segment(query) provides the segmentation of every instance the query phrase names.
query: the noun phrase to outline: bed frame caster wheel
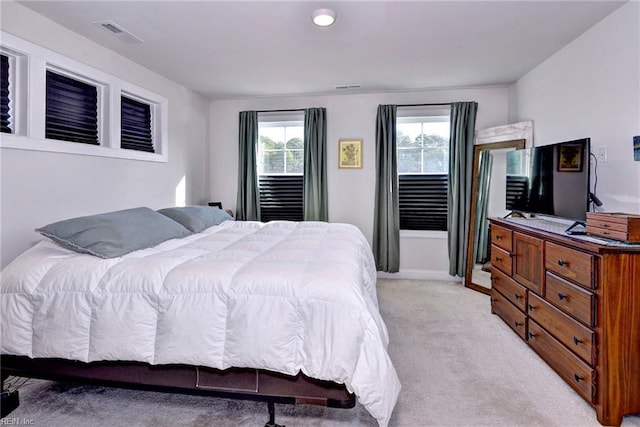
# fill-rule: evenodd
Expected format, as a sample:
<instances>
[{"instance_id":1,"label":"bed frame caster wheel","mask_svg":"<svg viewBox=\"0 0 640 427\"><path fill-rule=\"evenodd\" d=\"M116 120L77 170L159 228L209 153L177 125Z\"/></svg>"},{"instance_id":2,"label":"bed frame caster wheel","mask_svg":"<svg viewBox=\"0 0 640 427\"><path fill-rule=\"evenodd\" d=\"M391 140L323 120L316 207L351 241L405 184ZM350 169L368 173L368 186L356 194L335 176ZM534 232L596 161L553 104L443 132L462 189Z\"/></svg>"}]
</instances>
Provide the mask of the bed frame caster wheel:
<instances>
[{"instance_id":1,"label":"bed frame caster wheel","mask_svg":"<svg viewBox=\"0 0 640 427\"><path fill-rule=\"evenodd\" d=\"M280 425L275 423L275 406L274 402L267 402L268 406L269 417L269 421L265 424L265 427L285 427L284 425Z\"/></svg>"}]
</instances>

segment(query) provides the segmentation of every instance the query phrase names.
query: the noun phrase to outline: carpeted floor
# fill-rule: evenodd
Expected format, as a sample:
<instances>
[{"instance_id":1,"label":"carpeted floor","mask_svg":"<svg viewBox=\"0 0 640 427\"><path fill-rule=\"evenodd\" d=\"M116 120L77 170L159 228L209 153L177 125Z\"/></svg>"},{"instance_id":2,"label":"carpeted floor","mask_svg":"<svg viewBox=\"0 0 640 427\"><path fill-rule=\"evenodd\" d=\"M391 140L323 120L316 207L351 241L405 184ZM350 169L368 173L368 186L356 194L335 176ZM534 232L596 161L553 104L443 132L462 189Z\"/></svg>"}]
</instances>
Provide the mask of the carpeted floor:
<instances>
[{"instance_id":1,"label":"carpeted floor","mask_svg":"<svg viewBox=\"0 0 640 427\"><path fill-rule=\"evenodd\" d=\"M380 279L378 289L381 311L388 327L391 341L389 350L403 386L390 426L425 426L599 426L593 409L567 385L497 317L490 314L489 297L463 288L460 284ZM268 419L266 404L205 397L146 392L32 380L20 390L21 406L8 417L12 424L51 426L249 426L262 427ZM377 426L375 420L359 405L349 410L325 408L306 405L276 405L276 421L289 427L304 426ZM624 418L623 427L640 427L640 415Z\"/></svg>"}]
</instances>

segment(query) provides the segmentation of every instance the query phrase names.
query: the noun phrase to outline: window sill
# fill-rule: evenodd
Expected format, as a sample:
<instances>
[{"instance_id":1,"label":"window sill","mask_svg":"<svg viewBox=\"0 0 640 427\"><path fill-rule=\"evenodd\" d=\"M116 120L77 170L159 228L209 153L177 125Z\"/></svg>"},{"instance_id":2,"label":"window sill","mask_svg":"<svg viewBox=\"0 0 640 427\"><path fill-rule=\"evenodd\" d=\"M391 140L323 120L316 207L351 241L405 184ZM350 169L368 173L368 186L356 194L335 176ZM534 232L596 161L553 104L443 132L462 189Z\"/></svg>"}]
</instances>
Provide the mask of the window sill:
<instances>
[{"instance_id":1,"label":"window sill","mask_svg":"<svg viewBox=\"0 0 640 427\"><path fill-rule=\"evenodd\" d=\"M420 230L400 230L400 238L409 238L432 239L448 239L448 231Z\"/></svg>"},{"instance_id":2,"label":"window sill","mask_svg":"<svg viewBox=\"0 0 640 427\"><path fill-rule=\"evenodd\" d=\"M4 148L62 153L114 158L166 163L168 161L166 154L150 153L131 150L116 149L102 146L96 146L78 143L63 141L43 139L34 139L23 136L10 134L0 134L0 148Z\"/></svg>"}]
</instances>

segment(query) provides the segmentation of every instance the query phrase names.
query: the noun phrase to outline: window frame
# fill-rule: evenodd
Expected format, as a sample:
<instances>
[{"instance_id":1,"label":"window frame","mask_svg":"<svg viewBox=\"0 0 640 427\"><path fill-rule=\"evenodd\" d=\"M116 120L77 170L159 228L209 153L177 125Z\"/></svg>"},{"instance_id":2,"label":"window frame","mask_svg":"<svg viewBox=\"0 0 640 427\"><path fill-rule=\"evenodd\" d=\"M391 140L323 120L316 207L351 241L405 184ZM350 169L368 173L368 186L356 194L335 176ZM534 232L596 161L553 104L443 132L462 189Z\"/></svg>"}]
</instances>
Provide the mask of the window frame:
<instances>
[{"instance_id":1,"label":"window frame","mask_svg":"<svg viewBox=\"0 0 640 427\"><path fill-rule=\"evenodd\" d=\"M397 107L396 129L398 130L401 123L418 123L447 121L450 125L450 109L448 106L444 107L440 106L419 106L415 107ZM448 234L447 226L443 229L414 229L400 228L400 236L414 238L446 238ZM408 172L399 172L400 168L399 162L397 165L398 188L399 194L401 190L399 184L401 175L448 175L448 163L446 172L428 172L424 173ZM400 158L398 151L402 149L396 146L396 159ZM425 148L421 147L422 150L421 155L422 157ZM421 163L421 170L425 164ZM450 142L448 148L450 155ZM400 201L400 193L399 195L399 203Z\"/></svg>"},{"instance_id":2,"label":"window frame","mask_svg":"<svg viewBox=\"0 0 640 427\"><path fill-rule=\"evenodd\" d=\"M7 33L0 31L1 50L14 55L17 59L16 85L19 91L16 97L17 108L17 128L14 134L3 133L0 142L0 148L6 148L52 152L168 163L168 101L166 97L65 56ZM46 71L48 70L68 75L72 78L100 85L98 110L99 118L99 145L92 145L45 138ZM124 149L120 148L121 121L120 100L123 94L129 97L140 99L152 106L154 143L155 153Z\"/></svg>"},{"instance_id":3,"label":"window frame","mask_svg":"<svg viewBox=\"0 0 640 427\"><path fill-rule=\"evenodd\" d=\"M274 220L287 220L302 221L304 214L304 196L303 191L304 169L304 111L296 112L273 112L259 113L258 118L258 138L256 150L257 162L258 162L256 174L257 174L260 197L259 201L261 213L261 218L263 221ZM302 126L303 130L302 140L303 144L302 152L303 156L303 167L301 173L260 173L261 156L260 143L260 127L283 127ZM283 194L279 194L276 199L263 201L262 195L265 190L261 184L261 180L271 186L267 190L273 193L273 184L283 186ZM294 212L291 211L291 191L296 188L296 194L300 193L299 209ZM285 145L282 152L286 154L286 143L289 141L282 141ZM285 215L279 215L282 211ZM265 207L263 203L267 204Z\"/></svg>"},{"instance_id":4,"label":"window frame","mask_svg":"<svg viewBox=\"0 0 640 427\"><path fill-rule=\"evenodd\" d=\"M258 130L257 153L258 167L257 176L304 176L304 113L301 113L302 119L294 118L296 119L283 120L281 116L278 120L264 120L258 119ZM303 157L303 171L299 173L289 173L285 172L273 173L260 173L260 165L262 161L260 146L260 127L284 127L286 133L286 127L303 127L303 135L302 139L303 147L301 150ZM276 150L283 152L285 168L286 171L286 153L287 149L286 145L288 141L284 140L283 143L285 144L282 150ZM268 115L267 117L275 118L274 116Z\"/></svg>"}]
</instances>

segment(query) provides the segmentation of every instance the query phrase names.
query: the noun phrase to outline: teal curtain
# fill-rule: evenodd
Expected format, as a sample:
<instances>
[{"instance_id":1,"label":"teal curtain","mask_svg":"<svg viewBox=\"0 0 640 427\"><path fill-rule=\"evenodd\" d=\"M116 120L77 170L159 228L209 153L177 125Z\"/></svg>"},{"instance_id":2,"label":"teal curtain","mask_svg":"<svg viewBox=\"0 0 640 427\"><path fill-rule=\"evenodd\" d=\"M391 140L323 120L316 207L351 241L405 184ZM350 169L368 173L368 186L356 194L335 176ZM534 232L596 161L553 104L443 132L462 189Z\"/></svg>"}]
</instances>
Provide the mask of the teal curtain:
<instances>
[{"instance_id":1,"label":"teal curtain","mask_svg":"<svg viewBox=\"0 0 640 427\"><path fill-rule=\"evenodd\" d=\"M486 262L488 257L488 243L489 233L488 206L490 191L491 174L493 161L493 155L488 151L481 151L479 159L478 184L476 207L476 220L474 234L474 246L475 262L482 264Z\"/></svg>"},{"instance_id":2,"label":"teal curtain","mask_svg":"<svg viewBox=\"0 0 640 427\"><path fill-rule=\"evenodd\" d=\"M373 250L376 262L377 270L393 273L399 271L400 258L399 237L399 211L396 142L396 125L397 105L379 105L377 110L376 127L376 175L373 240Z\"/></svg>"},{"instance_id":3,"label":"teal curtain","mask_svg":"<svg viewBox=\"0 0 640 427\"><path fill-rule=\"evenodd\" d=\"M305 110L304 129L304 165L303 188L303 215L305 221L328 221L327 167L326 142L326 108L309 108Z\"/></svg>"},{"instance_id":4,"label":"teal curtain","mask_svg":"<svg viewBox=\"0 0 640 427\"><path fill-rule=\"evenodd\" d=\"M238 183L236 207L236 219L241 220L256 221L260 221L260 212L257 161L258 119L258 113L255 111L242 111L239 116L239 148L238 171Z\"/></svg>"},{"instance_id":5,"label":"teal curtain","mask_svg":"<svg viewBox=\"0 0 640 427\"><path fill-rule=\"evenodd\" d=\"M470 214L473 159L473 150L475 123L478 103L474 102L457 102L451 104L451 124L450 137L448 207L448 238L449 274L463 277L465 273L466 253L468 238Z\"/></svg>"}]
</instances>

